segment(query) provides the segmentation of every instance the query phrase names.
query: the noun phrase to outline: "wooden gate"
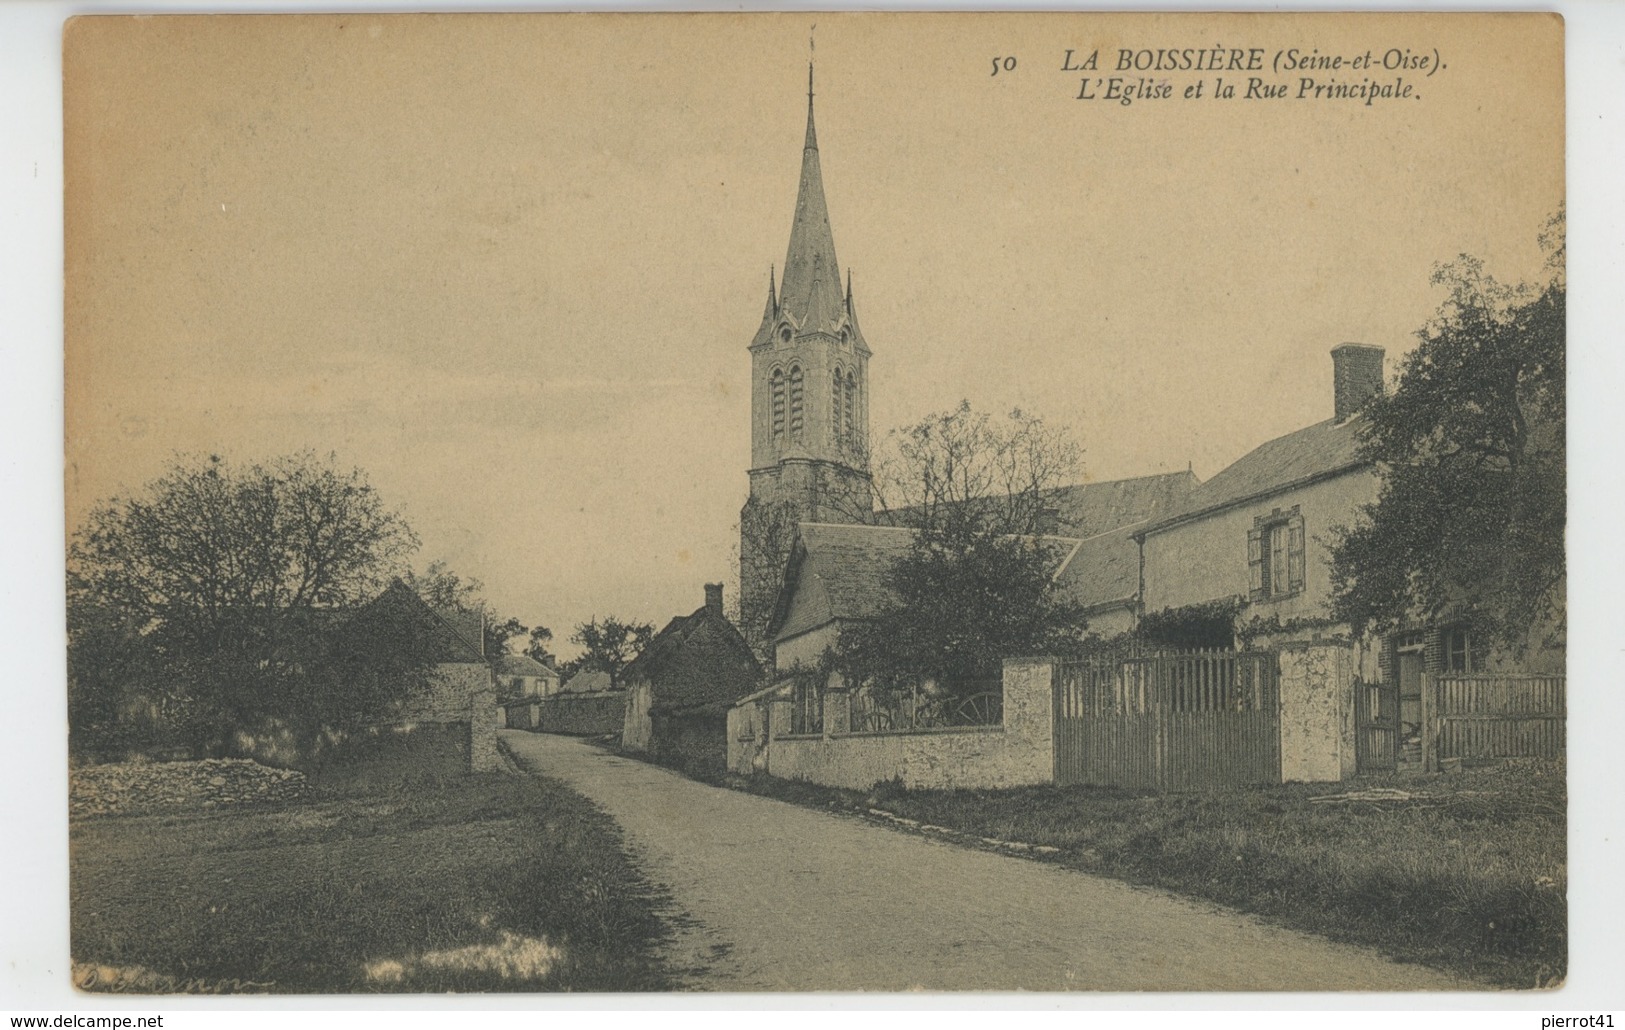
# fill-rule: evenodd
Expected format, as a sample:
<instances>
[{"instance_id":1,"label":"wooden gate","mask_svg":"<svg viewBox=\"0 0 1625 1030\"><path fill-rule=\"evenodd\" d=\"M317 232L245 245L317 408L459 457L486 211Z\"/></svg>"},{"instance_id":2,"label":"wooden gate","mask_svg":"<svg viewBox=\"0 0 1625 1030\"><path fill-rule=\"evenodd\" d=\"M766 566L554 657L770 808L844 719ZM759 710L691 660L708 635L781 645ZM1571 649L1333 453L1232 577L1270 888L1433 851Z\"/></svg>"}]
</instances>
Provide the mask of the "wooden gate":
<instances>
[{"instance_id":1,"label":"wooden gate","mask_svg":"<svg viewBox=\"0 0 1625 1030\"><path fill-rule=\"evenodd\" d=\"M1156 789L1178 789L1280 782L1279 672L1276 652L1271 651L1172 653L1124 660L1096 660L1059 664L1055 677L1055 781L1059 784L1091 784Z\"/></svg>"},{"instance_id":2,"label":"wooden gate","mask_svg":"<svg viewBox=\"0 0 1625 1030\"><path fill-rule=\"evenodd\" d=\"M1564 755L1566 731L1566 679L1562 675L1445 674L1424 676L1423 694L1427 708L1424 718L1424 747L1427 769L1437 770L1442 759L1458 759L1470 764L1510 758L1556 758Z\"/></svg>"},{"instance_id":3,"label":"wooden gate","mask_svg":"<svg viewBox=\"0 0 1625 1030\"><path fill-rule=\"evenodd\" d=\"M1354 699L1356 734L1355 740L1357 768L1359 772L1395 771L1397 767L1399 698L1397 683L1379 681L1370 683L1358 681L1354 684Z\"/></svg>"}]
</instances>

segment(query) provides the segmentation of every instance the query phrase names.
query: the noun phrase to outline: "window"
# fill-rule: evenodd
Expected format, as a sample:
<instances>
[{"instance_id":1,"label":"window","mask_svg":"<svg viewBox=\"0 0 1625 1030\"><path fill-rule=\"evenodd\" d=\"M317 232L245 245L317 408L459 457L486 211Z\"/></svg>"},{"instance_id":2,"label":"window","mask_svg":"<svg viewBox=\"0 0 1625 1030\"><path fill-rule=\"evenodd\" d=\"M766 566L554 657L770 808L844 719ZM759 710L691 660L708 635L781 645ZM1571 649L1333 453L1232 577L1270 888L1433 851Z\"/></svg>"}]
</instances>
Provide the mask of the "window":
<instances>
[{"instance_id":1,"label":"window","mask_svg":"<svg viewBox=\"0 0 1625 1030\"><path fill-rule=\"evenodd\" d=\"M772 431L775 439L783 434L785 426L785 379L781 369L774 368L770 377L770 383L772 418Z\"/></svg>"},{"instance_id":2,"label":"window","mask_svg":"<svg viewBox=\"0 0 1625 1030\"><path fill-rule=\"evenodd\" d=\"M804 394L803 371L799 365L793 365L789 373L789 427L791 436L796 439L801 436L804 418Z\"/></svg>"},{"instance_id":3,"label":"window","mask_svg":"<svg viewBox=\"0 0 1625 1030\"><path fill-rule=\"evenodd\" d=\"M838 366L833 373L831 400L832 404L832 432L838 444L843 437L843 407L844 399L843 382L841 370Z\"/></svg>"},{"instance_id":4,"label":"window","mask_svg":"<svg viewBox=\"0 0 1625 1030\"><path fill-rule=\"evenodd\" d=\"M856 387L853 373L848 371L845 378L844 390L845 394L844 407L844 426L842 432L849 445L854 446L858 443L855 430Z\"/></svg>"},{"instance_id":5,"label":"window","mask_svg":"<svg viewBox=\"0 0 1625 1030\"><path fill-rule=\"evenodd\" d=\"M1475 671L1470 636L1465 628L1455 627L1444 630L1444 667L1447 672L1467 673Z\"/></svg>"},{"instance_id":6,"label":"window","mask_svg":"<svg viewBox=\"0 0 1625 1030\"><path fill-rule=\"evenodd\" d=\"M1305 538L1302 516L1295 507L1286 513L1276 508L1270 515L1258 517L1248 537L1251 600L1257 601L1293 595L1304 590L1305 572Z\"/></svg>"}]
</instances>

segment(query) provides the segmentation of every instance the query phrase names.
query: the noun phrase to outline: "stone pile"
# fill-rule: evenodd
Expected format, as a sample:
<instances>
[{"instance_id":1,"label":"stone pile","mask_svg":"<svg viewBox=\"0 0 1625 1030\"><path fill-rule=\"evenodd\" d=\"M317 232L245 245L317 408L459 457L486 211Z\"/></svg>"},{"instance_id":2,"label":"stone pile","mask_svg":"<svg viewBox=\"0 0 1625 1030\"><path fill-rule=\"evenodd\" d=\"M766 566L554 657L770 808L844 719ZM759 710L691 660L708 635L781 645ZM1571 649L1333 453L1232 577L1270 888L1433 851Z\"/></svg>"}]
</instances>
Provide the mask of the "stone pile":
<instances>
[{"instance_id":1,"label":"stone pile","mask_svg":"<svg viewBox=\"0 0 1625 1030\"><path fill-rule=\"evenodd\" d=\"M243 759L208 759L188 762L135 762L84 766L70 770L70 817L182 810L202 810L248 802L281 801L297 797L306 787L304 775L295 771L271 768Z\"/></svg>"}]
</instances>

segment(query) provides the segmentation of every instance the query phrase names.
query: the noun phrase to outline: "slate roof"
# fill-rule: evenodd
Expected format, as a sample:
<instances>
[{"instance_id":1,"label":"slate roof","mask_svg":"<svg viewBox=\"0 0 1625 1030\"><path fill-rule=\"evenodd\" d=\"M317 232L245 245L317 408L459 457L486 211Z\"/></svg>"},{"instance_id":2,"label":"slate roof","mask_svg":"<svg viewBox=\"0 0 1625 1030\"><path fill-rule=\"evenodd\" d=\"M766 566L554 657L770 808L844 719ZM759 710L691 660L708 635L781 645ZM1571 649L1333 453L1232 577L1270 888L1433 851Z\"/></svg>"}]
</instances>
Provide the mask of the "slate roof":
<instances>
[{"instance_id":1,"label":"slate roof","mask_svg":"<svg viewBox=\"0 0 1625 1030\"><path fill-rule=\"evenodd\" d=\"M918 531L906 528L844 524L801 523L797 528L797 536L787 567L785 581L767 630L774 639L781 640L813 630L834 620L873 618L896 599L888 583L891 565L910 550ZM1047 536L1036 538L1057 547L1057 571L1064 570L1081 541L1069 537ZM803 593L806 603L796 608L790 604L796 593ZM1135 572L1137 581L1137 546Z\"/></svg>"},{"instance_id":2,"label":"slate roof","mask_svg":"<svg viewBox=\"0 0 1625 1030\"><path fill-rule=\"evenodd\" d=\"M893 561L909 552L917 532L912 529L843 524L801 523L798 528L782 589L767 631L775 639L795 636L836 619L870 618L877 614L895 597L886 580ZM789 623L793 590L807 590L806 603Z\"/></svg>"},{"instance_id":3,"label":"slate roof","mask_svg":"<svg viewBox=\"0 0 1625 1030\"><path fill-rule=\"evenodd\" d=\"M1049 489L1042 494L1045 506L1055 510L1054 534L1079 539L1086 539L1110 530L1172 513L1183 508L1199 482L1190 470L1121 479L1090 482ZM916 508L904 507L882 513L896 524L908 526Z\"/></svg>"},{"instance_id":4,"label":"slate roof","mask_svg":"<svg viewBox=\"0 0 1625 1030\"><path fill-rule=\"evenodd\" d=\"M776 294L770 272L768 296L763 318L751 347L761 347L771 342L780 324L791 324L797 337L817 332L835 335L847 328L855 351L867 355L870 351L857 324L852 298L850 270L844 295L825 196L814 119L811 71L809 67L808 115L797 198L786 257Z\"/></svg>"},{"instance_id":5,"label":"slate roof","mask_svg":"<svg viewBox=\"0 0 1625 1030\"><path fill-rule=\"evenodd\" d=\"M505 654L495 659L493 665L498 675L513 676L544 677L551 671L528 655Z\"/></svg>"},{"instance_id":6,"label":"slate roof","mask_svg":"<svg viewBox=\"0 0 1625 1030\"><path fill-rule=\"evenodd\" d=\"M577 672L561 685L560 690L565 693L594 693L614 689L609 673L596 669L583 669Z\"/></svg>"},{"instance_id":7,"label":"slate roof","mask_svg":"<svg viewBox=\"0 0 1625 1030\"><path fill-rule=\"evenodd\" d=\"M477 612L469 612L453 609L433 609L436 615L472 650L484 658L484 616Z\"/></svg>"},{"instance_id":8,"label":"slate roof","mask_svg":"<svg viewBox=\"0 0 1625 1030\"><path fill-rule=\"evenodd\" d=\"M753 653L735 627L718 610L703 605L693 613L673 618L621 672L622 684L645 678L652 687L651 713L661 714L720 714L756 688L760 670Z\"/></svg>"},{"instance_id":9,"label":"slate roof","mask_svg":"<svg viewBox=\"0 0 1625 1030\"><path fill-rule=\"evenodd\" d=\"M1057 509L1058 522L1056 531L1059 535L1087 539L1114 529L1172 513L1186 505L1199 484L1193 472L1186 470L1131 478L1087 483L1058 488L1044 493L1045 501Z\"/></svg>"},{"instance_id":10,"label":"slate roof","mask_svg":"<svg viewBox=\"0 0 1625 1030\"><path fill-rule=\"evenodd\" d=\"M802 169L794 218L779 294L780 311L796 319L804 331L835 327L844 309L840 277L822 182L809 77L809 103Z\"/></svg>"},{"instance_id":11,"label":"slate roof","mask_svg":"<svg viewBox=\"0 0 1625 1030\"><path fill-rule=\"evenodd\" d=\"M350 629L357 632L411 633L415 641L426 646L433 661L444 663L485 663L483 644L483 618L478 614L435 610L400 579L396 579L379 596L360 608L349 622Z\"/></svg>"},{"instance_id":12,"label":"slate roof","mask_svg":"<svg viewBox=\"0 0 1625 1030\"><path fill-rule=\"evenodd\" d=\"M1139 546L1134 534L1144 526L1144 522L1117 528L1078 542L1057 575L1058 588L1085 608L1096 608L1116 602L1132 601L1139 592Z\"/></svg>"},{"instance_id":13,"label":"slate roof","mask_svg":"<svg viewBox=\"0 0 1625 1030\"><path fill-rule=\"evenodd\" d=\"M1340 422L1333 418L1304 428L1262 444L1192 490L1187 503L1172 514L1153 521L1136 532L1142 537L1214 512L1358 469L1368 465L1358 455L1361 418L1356 416Z\"/></svg>"}]
</instances>

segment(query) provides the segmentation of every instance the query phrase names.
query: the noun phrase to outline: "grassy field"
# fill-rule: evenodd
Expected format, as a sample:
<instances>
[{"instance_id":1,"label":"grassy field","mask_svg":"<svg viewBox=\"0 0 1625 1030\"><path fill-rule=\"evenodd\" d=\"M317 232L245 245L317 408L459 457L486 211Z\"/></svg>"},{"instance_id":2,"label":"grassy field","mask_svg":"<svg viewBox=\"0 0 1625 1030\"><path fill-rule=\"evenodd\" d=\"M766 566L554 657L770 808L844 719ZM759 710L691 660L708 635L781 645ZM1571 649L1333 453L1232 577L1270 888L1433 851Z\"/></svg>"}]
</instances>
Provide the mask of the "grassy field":
<instances>
[{"instance_id":1,"label":"grassy field","mask_svg":"<svg viewBox=\"0 0 1625 1030\"><path fill-rule=\"evenodd\" d=\"M1548 765L1476 770L1429 780L1363 780L1353 785L1292 785L1178 794L1151 794L1101 788L1038 787L997 791L908 791L892 785L867 794L762 777L731 782L738 788L820 808L861 812L872 808L970 836L1057 848L1046 860L1136 883L1153 885L1251 912L1276 923L1381 950L1394 958L1428 964L1507 989L1558 986L1567 966L1565 779L1561 768ZM1315 797L1373 788L1395 788L1413 795L1410 801L1312 802Z\"/></svg>"},{"instance_id":2,"label":"grassy field","mask_svg":"<svg viewBox=\"0 0 1625 1030\"><path fill-rule=\"evenodd\" d=\"M616 826L581 796L544 777L493 775L417 779L329 776L300 801L194 814L102 816L76 820L71 827L71 921L76 983L91 991L171 992L255 991L304 993L490 991L648 991L672 986L655 953L665 932L655 897L625 856Z\"/></svg>"}]
</instances>

